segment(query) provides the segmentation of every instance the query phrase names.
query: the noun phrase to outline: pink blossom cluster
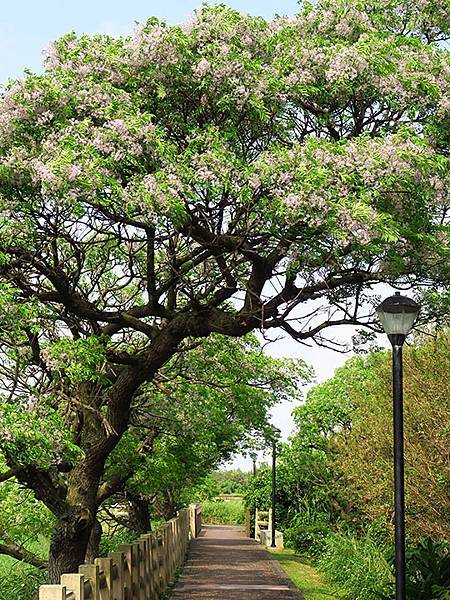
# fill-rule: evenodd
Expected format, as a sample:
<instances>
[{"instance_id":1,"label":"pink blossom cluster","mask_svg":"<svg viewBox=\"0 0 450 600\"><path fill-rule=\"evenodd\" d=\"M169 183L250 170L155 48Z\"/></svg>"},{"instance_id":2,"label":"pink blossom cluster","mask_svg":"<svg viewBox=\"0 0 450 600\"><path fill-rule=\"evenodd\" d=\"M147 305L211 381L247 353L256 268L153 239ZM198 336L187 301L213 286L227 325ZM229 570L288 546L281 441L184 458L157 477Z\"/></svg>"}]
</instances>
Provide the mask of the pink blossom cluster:
<instances>
[{"instance_id":1,"label":"pink blossom cluster","mask_svg":"<svg viewBox=\"0 0 450 600\"><path fill-rule=\"evenodd\" d=\"M106 36L83 36L76 38L74 34L68 34L56 43L52 43L43 51L44 57L44 64L49 72L58 70L83 80L94 79L98 81L108 82L118 85L124 83L124 68L126 64L125 56L111 50L111 39Z\"/></svg>"},{"instance_id":2,"label":"pink blossom cluster","mask_svg":"<svg viewBox=\"0 0 450 600\"><path fill-rule=\"evenodd\" d=\"M431 100L434 104L438 99L438 103L442 107L450 92L450 66L446 64L440 51L434 48L419 49L407 47L400 47L395 62L395 68L390 73L379 76L373 76L373 83L383 95L393 98L398 105L404 107L409 107L412 101L418 106L429 105Z\"/></svg>"},{"instance_id":3,"label":"pink blossom cluster","mask_svg":"<svg viewBox=\"0 0 450 600\"><path fill-rule=\"evenodd\" d=\"M146 25L136 30L131 40L126 47L130 54L130 60L132 65L139 68L151 65L162 67L176 64L179 58L177 45L171 37L170 32L167 28L159 24Z\"/></svg>"},{"instance_id":4,"label":"pink blossom cluster","mask_svg":"<svg viewBox=\"0 0 450 600\"><path fill-rule=\"evenodd\" d=\"M112 110L111 106L120 104L123 109L131 107L132 102L130 96L126 91L114 87L107 83L100 84L90 81L75 79L62 83L57 77L49 76L45 79L31 77L23 82L15 84L5 92L0 102L0 141L6 142L11 139L21 123L39 126L48 125L63 115L75 98L75 115L81 120L86 117L100 119L105 119Z\"/></svg>"},{"instance_id":5,"label":"pink blossom cluster","mask_svg":"<svg viewBox=\"0 0 450 600\"><path fill-rule=\"evenodd\" d=\"M67 100L67 95L62 92L61 86L56 85L53 91L53 94L49 95L49 83L40 80L37 78L15 83L5 91L0 101L0 142L7 142L14 135L17 125L21 123L31 123L35 122L38 125L44 125L52 121L61 110Z\"/></svg>"},{"instance_id":6,"label":"pink blossom cluster","mask_svg":"<svg viewBox=\"0 0 450 600\"><path fill-rule=\"evenodd\" d=\"M367 13L349 4L344 12L337 7L328 10L318 7L312 10L305 16L299 16L297 23L297 27L303 30L303 35L307 35L312 31L318 31L323 34L336 35L340 37L352 40L357 39L360 34L375 29Z\"/></svg>"},{"instance_id":7,"label":"pink blossom cluster","mask_svg":"<svg viewBox=\"0 0 450 600\"><path fill-rule=\"evenodd\" d=\"M102 188L104 181L114 175L115 163L133 159L145 152L152 154L155 128L148 120L135 116L131 120L113 119L101 127L95 127L87 121L79 121L72 119L64 128L54 129L34 152L28 150L12 151L0 161L19 183L21 176L26 181L28 173L32 183L46 195L64 193L70 202L82 196L86 198L91 197L97 189ZM92 150L98 153L97 158Z\"/></svg>"},{"instance_id":8,"label":"pink blossom cluster","mask_svg":"<svg viewBox=\"0 0 450 600\"><path fill-rule=\"evenodd\" d=\"M307 16L302 15L296 22L280 21L281 30L273 36L276 41L273 53L273 66L278 69L278 79L285 82L288 96L294 99L298 92L302 98L311 94L308 86L319 87L337 96L347 98L350 83L353 93L365 94L369 99L373 97L380 100L384 97L390 102L394 102L401 107L410 108L412 104L420 106L440 101L445 111L445 99L449 97L449 68L442 50L431 45L412 44L393 35L380 37L371 27L362 27L358 34L338 41L334 29L324 33L326 39L317 38L318 14L326 20L336 14L332 11L324 12L318 9ZM312 25L307 23L308 19L312 19Z\"/></svg>"},{"instance_id":9,"label":"pink blossom cluster","mask_svg":"<svg viewBox=\"0 0 450 600\"><path fill-rule=\"evenodd\" d=\"M376 225L377 221L377 214L372 208L370 211L369 216L367 215L363 218L356 218L351 207L343 206L339 208L337 215L337 221L343 234L343 242L346 243L356 241L361 244L367 244L379 237L380 233ZM366 209L372 207L366 207Z\"/></svg>"},{"instance_id":10,"label":"pink blossom cluster","mask_svg":"<svg viewBox=\"0 0 450 600\"><path fill-rule=\"evenodd\" d=\"M148 174L142 177L135 177L129 182L124 191L124 199L126 203L133 206L143 215L148 219L154 218L158 214L167 214L170 210L171 204L181 202L184 189L184 185L179 176L172 172L159 172L156 174Z\"/></svg>"},{"instance_id":11,"label":"pink blossom cluster","mask_svg":"<svg viewBox=\"0 0 450 600\"><path fill-rule=\"evenodd\" d=\"M286 196L286 190L282 188L275 188L274 193L275 197L282 201L288 210L286 219L288 223L293 223L299 220L313 228L323 225L327 220L330 209L330 200L331 194L326 190L321 190L317 191L306 185L303 187L297 187L295 193L288 193Z\"/></svg>"},{"instance_id":12,"label":"pink blossom cluster","mask_svg":"<svg viewBox=\"0 0 450 600\"><path fill-rule=\"evenodd\" d=\"M124 90L113 86L107 83L97 83L90 81L80 80L76 80L68 86L68 90L72 96L76 98L76 114L79 119L85 117L108 120L109 115L113 112L112 106L120 105L123 110L128 108L132 111L132 100L130 94Z\"/></svg>"},{"instance_id":13,"label":"pink blossom cluster","mask_svg":"<svg viewBox=\"0 0 450 600\"><path fill-rule=\"evenodd\" d=\"M333 82L343 79L347 81L352 81L360 76L367 71L369 65L364 56L353 46L344 46L335 53L332 56L328 64L328 68L326 72L326 77L328 81Z\"/></svg>"},{"instance_id":14,"label":"pink blossom cluster","mask_svg":"<svg viewBox=\"0 0 450 600\"><path fill-rule=\"evenodd\" d=\"M208 92L218 96L227 94L233 97L236 104L236 109L241 112L252 97L259 102L266 97L269 91L268 76L274 74L272 67L257 68L253 71L246 68L246 64L252 59L250 52L244 51L236 58L229 58L225 52L217 52L214 56L202 57L192 68L193 75L200 81L208 77Z\"/></svg>"},{"instance_id":15,"label":"pink blossom cluster","mask_svg":"<svg viewBox=\"0 0 450 600\"><path fill-rule=\"evenodd\" d=\"M56 183L57 179L54 173L48 165L41 160L37 158L33 158L30 162L31 172L31 176L33 184L37 185L43 183L49 186Z\"/></svg>"},{"instance_id":16,"label":"pink blossom cluster","mask_svg":"<svg viewBox=\"0 0 450 600\"><path fill-rule=\"evenodd\" d=\"M240 14L231 24L229 10L221 5L211 8L202 8L196 11L183 29L188 34L194 38L199 47L204 47L212 44L222 48L239 47L258 49L265 41L264 33L270 31L266 24L261 22L259 30L255 30L254 21L250 16Z\"/></svg>"},{"instance_id":17,"label":"pink blossom cluster","mask_svg":"<svg viewBox=\"0 0 450 600\"><path fill-rule=\"evenodd\" d=\"M117 162L125 159L129 156L136 157L142 155L145 150L149 150L155 129L154 125L148 124L135 123L131 124L122 119L114 119L105 123L103 127L96 128L93 133L92 143L93 147L101 153L107 155L112 160Z\"/></svg>"},{"instance_id":18,"label":"pink blossom cluster","mask_svg":"<svg viewBox=\"0 0 450 600\"><path fill-rule=\"evenodd\" d=\"M209 149L196 155L191 161L193 174L196 182L222 188L225 184L228 189L238 192L242 183L242 175L240 170L236 165L236 157L225 147L219 150L215 149Z\"/></svg>"},{"instance_id":19,"label":"pink blossom cluster","mask_svg":"<svg viewBox=\"0 0 450 600\"><path fill-rule=\"evenodd\" d=\"M287 151L267 153L256 163L250 186L264 186L272 197L286 206L286 218L288 222L301 221L313 226L331 223L338 225L344 240L351 236L365 244L380 234L379 221L376 208L377 200L380 196L391 197L400 215L408 204L410 195L418 189L427 190L437 203L448 200L449 180L441 175L430 176L430 168L426 162L434 159L433 152L421 142L401 135L388 135L383 138L373 138L365 137L339 144L313 142Z\"/></svg>"}]
</instances>

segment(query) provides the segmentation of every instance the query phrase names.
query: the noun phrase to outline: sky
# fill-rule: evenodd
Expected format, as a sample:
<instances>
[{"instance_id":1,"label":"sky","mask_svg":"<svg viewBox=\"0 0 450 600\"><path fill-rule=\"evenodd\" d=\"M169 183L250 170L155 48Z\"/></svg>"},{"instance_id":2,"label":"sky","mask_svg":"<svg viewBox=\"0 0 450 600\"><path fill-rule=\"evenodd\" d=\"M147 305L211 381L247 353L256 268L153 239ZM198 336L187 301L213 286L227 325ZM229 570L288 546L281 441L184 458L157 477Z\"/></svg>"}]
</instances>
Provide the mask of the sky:
<instances>
[{"instance_id":1,"label":"sky","mask_svg":"<svg viewBox=\"0 0 450 600\"><path fill-rule=\"evenodd\" d=\"M38 73L41 69L43 51L51 41L71 31L79 33L102 33L114 36L125 35L133 31L136 21L142 22L154 15L171 23L180 23L189 18L193 11L201 5L201 0L171 0L167 2L148 0L33 0L7 1L3 0L0 13L0 84L4 84L10 79L21 77L25 68ZM286 338L268 346L266 351L275 356L300 357L314 367L318 382L331 377L336 368L345 362L349 356L317 347L306 347ZM269 18L276 14L295 15L298 5L296 0L227 0L225 4L241 11ZM272 421L280 429L285 440L292 429L291 411L293 407L289 402L278 406L273 412ZM354 331L349 327L343 327L334 335L341 340L349 341ZM238 456L231 466L250 470L252 461Z\"/></svg>"},{"instance_id":2,"label":"sky","mask_svg":"<svg viewBox=\"0 0 450 600\"><path fill-rule=\"evenodd\" d=\"M33 71L39 71L42 58L42 50L48 46L49 42L71 31L79 33L106 33L112 35L124 35L132 31L136 21L143 22L153 15L172 23L182 23L202 4L201 0L171 0L164 2L152 0L27 0L12 1L2 0L0 14L0 83L4 83L10 78L20 77L25 67ZM226 4L241 11L270 18L276 14L294 15L297 11L297 0L255 0L249 1L227 0Z\"/></svg>"}]
</instances>

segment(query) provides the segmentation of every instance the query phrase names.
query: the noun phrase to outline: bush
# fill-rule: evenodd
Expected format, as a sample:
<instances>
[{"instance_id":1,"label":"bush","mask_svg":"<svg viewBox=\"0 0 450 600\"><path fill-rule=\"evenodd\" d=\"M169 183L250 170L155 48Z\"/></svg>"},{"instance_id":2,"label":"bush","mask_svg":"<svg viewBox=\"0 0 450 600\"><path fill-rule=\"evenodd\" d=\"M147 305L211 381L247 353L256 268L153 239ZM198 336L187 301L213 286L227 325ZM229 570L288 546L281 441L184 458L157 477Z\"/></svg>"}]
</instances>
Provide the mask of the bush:
<instances>
[{"instance_id":1,"label":"bush","mask_svg":"<svg viewBox=\"0 0 450 600\"><path fill-rule=\"evenodd\" d=\"M407 598L411 600L450 600L450 544L443 541L435 542L429 538L420 542L414 547L406 551L406 573L407 579L406 584ZM382 596L383 600L395 600L395 591L393 587L390 593ZM394 563L394 555L392 551L391 556L391 562Z\"/></svg>"},{"instance_id":2,"label":"bush","mask_svg":"<svg viewBox=\"0 0 450 600\"><path fill-rule=\"evenodd\" d=\"M322 550L324 542L329 533L330 529L328 516L324 513L300 513L295 516L290 525L284 532L284 538L286 545L299 553L306 553L315 556Z\"/></svg>"},{"instance_id":3,"label":"bush","mask_svg":"<svg viewBox=\"0 0 450 600\"><path fill-rule=\"evenodd\" d=\"M45 572L26 564L5 556L0 556L0 588L1 600L32 600L36 595L38 589L41 584L45 583L46 577Z\"/></svg>"},{"instance_id":4,"label":"bush","mask_svg":"<svg viewBox=\"0 0 450 600\"><path fill-rule=\"evenodd\" d=\"M324 550L319 562L319 568L324 573L331 583L335 584L341 588L343 592L342 599L347 600L379 600L384 596L392 581L392 570L386 557L386 547L379 547L372 538L369 531L363 538L359 539L352 535L345 535L338 533L329 535L325 541Z\"/></svg>"},{"instance_id":5,"label":"bush","mask_svg":"<svg viewBox=\"0 0 450 600\"><path fill-rule=\"evenodd\" d=\"M245 508L243 502L239 501L211 500L202 503L202 523L207 524L236 525L245 525Z\"/></svg>"},{"instance_id":6,"label":"bush","mask_svg":"<svg viewBox=\"0 0 450 600\"><path fill-rule=\"evenodd\" d=\"M137 538L137 534L130 530L123 527L119 527L115 532L107 532L102 535L100 542L99 551L99 556L106 557L109 553L117 551L119 545L124 544L129 544L134 542Z\"/></svg>"}]
</instances>

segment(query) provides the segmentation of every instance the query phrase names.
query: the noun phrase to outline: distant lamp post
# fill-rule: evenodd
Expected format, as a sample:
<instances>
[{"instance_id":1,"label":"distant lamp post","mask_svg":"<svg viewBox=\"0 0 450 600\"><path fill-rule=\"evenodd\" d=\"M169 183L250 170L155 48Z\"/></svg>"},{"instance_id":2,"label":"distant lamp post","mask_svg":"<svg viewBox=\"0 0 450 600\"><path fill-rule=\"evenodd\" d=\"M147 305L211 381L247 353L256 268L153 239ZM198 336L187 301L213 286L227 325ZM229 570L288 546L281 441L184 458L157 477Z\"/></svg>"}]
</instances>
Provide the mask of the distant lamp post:
<instances>
[{"instance_id":1,"label":"distant lamp post","mask_svg":"<svg viewBox=\"0 0 450 600\"><path fill-rule=\"evenodd\" d=\"M275 532L276 532L276 466L276 459L277 443L280 437L280 430L272 425L271 428L272 454L272 498L271 503L272 507L271 534L271 547L276 548Z\"/></svg>"},{"instance_id":2,"label":"distant lamp post","mask_svg":"<svg viewBox=\"0 0 450 600\"><path fill-rule=\"evenodd\" d=\"M253 477L256 477L257 473L257 468L256 466L257 454L253 452L249 454L253 464Z\"/></svg>"},{"instance_id":3,"label":"distant lamp post","mask_svg":"<svg viewBox=\"0 0 450 600\"><path fill-rule=\"evenodd\" d=\"M406 600L405 591L405 515L404 486L404 456L403 421L403 380L402 347L405 340L412 328L419 312L420 307L415 301L396 292L396 294L385 299L379 306L376 311L383 327L392 345L393 398L394 434L394 491L395 513L395 564L396 600Z\"/></svg>"}]
</instances>

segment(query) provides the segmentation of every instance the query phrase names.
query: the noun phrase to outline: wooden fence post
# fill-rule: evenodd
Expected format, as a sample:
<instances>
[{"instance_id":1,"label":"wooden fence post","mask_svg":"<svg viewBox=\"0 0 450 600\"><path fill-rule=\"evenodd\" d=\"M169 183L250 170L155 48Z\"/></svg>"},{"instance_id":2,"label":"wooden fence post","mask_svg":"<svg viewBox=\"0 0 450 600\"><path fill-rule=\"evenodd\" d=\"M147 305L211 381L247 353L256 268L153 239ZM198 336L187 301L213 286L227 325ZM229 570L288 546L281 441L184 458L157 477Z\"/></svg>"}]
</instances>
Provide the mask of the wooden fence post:
<instances>
[{"instance_id":1,"label":"wooden fence post","mask_svg":"<svg viewBox=\"0 0 450 600\"><path fill-rule=\"evenodd\" d=\"M71 591L74 595L74 600L84 600L85 596L84 591L84 575L80 574L69 574L63 574L60 579L61 585L66 586L67 592Z\"/></svg>"},{"instance_id":2,"label":"wooden fence post","mask_svg":"<svg viewBox=\"0 0 450 600\"><path fill-rule=\"evenodd\" d=\"M133 546L128 544L124 544L119 546L119 551L123 552L124 558L124 588L125 592L124 596L126 600L134 600L135 597L134 592L134 579L133 575L135 559L134 558Z\"/></svg>"},{"instance_id":3,"label":"wooden fence post","mask_svg":"<svg viewBox=\"0 0 450 600\"><path fill-rule=\"evenodd\" d=\"M172 560L171 543L172 542L171 535L171 524L167 523L163 526L164 532L164 541L165 539L164 548L164 554L165 568L164 572L165 576L164 583L164 588L167 586L170 580L171 572L171 564Z\"/></svg>"},{"instance_id":4,"label":"wooden fence post","mask_svg":"<svg viewBox=\"0 0 450 600\"><path fill-rule=\"evenodd\" d=\"M115 571L115 577L113 577L113 594L112 596L113 600L126 600L124 588L124 579L125 575L124 556L122 552L115 552L110 554L112 560L113 566L113 571Z\"/></svg>"},{"instance_id":5,"label":"wooden fence post","mask_svg":"<svg viewBox=\"0 0 450 600\"><path fill-rule=\"evenodd\" d=\"M200 505L196 505L196 511L195 509L196 519L195 518L196 526L196 536L197 538L200 534L202 527L202 512L201 507Z\"/></svg>"},{"instance_id":6,"label":"wooden fence post","mask_svg":"<svg viewBox=\"0 0 450 600\"><path fill-rule=\"evenodd\" d=\"M112 559L109 557L105 558L99 558L95 559L95 564L99 567L99 571L103 573L104 578L103 585L100 585L100 600L113 600L112 590L113 584Z\"/></svg>"},{"instance_id":7,"label":"wooden fence post","mask_svg":"<svg viewBox=\"0 0 450 600\"><path fill-rule=\"evenodd\" d=\"M191 539L196 537L196 506L195 504L191 504L190 506L189 504L189 518L190 524L189 522L190 535Z\"/></svg>"},{"instance_id":8,"label":"wooden fence post","mask_svg":"<svg viewBox=\"0 0 450 600\"><path fill-rule=\"evenodd\" d=\"M138 596L139 600L148 600L148 577L147 560L146 543L145 539L140 538L137 543L137 548L139 559L137 567L138 579L138 589L139 591Z\"/></svg>"},{"instance_id":9,"label":"wooden fence post","mask_svg":"<svg viewBox=\"0 0 450 600\"><path fill-rule=\"evenodd\" d=\"M145 534L146 543L147 563L147 571L148 583L147 587L148 591L148 596L149 600L152 600L154 595L154 587L153 580L154 582L153 571L153 553L152 538L152 534Z\"/></svg>"},{"instance_id":10,"label":"wooden fence post","mask_svg":"<svg viewBox=\"0 0 450 600\"><path fill-rule=\"evenodd\" d=\"M39 600L66 600L66 588L61 585L42 585L39 590Z\"/></svg>"},{"instance_id":11,"label":"wooden fence post","mask_svg":"<svg viewBox=\"0 0 450 600\"><path fill-rule=\"evenodd\" d=\"M169 539L169 561L170 567L168 580L170 581L173 579L176 567L177 560L176 547L176 524L175 519L171 519L169 523L168 529Z\"/></svg>"},{"instance_id":12,"label":"wooden fence post","mask_svg":"<svg viewBox=\"0 0 450 600\"><path fill-rule=\"evenodd\" d=\"M153 595L152 598L156 600L159 598L160 590L160 580L159 551L159 547L157 535L153 534L150 534L151 554L151 574Z\"/></svg>"},{"instance_id":13,"label":"wooden fence post","mask_svg":"<svg viewBox=\"0 0 450 600\"><path fill-rule=\"evenodd\" d=\"M185 521L184 526L185 530L184 534L185 538L185 554L186 556L188 546L189 544L189 510L185 508Z\"/></svg>"},{"instance_id":14,"label":"wooden fence post","mask_svg":"<svg viewBox=\"0 0 450 600\"><path fill-rule=\"evenodd\" d=\"M158 560L159 570L158 568L159 576L159 588L160 594L165 588L166 574L166 567L165 544L165 531L162 527L158 536Z\"/></svg>"},{"instance_id":15,"label":"wooden fence post","mask_svg":"<svg viewBox=\"0 0 450 600\"><path fill-rule=\"evenodd\" d=\"M146 600L152 600L153 589L152 564L152 554L151 539L150 534L146 534L140 537L142 541L145 555L145 569L146 577L145 586L146 596Z\"/></svg>"},{"instance_id":16,"label":"wooden fence post","mask_svg":"<svg viewBox=\"0 0 450 600\"><path fill-rule=\"evenodd\" d=\"M93 564L84 564L79 567L79 573L83 575L85 579L89 581L91 590L91 593L88 600L100 600L100 586L99 569L97 565Z\"/></svg>"},{"instance_id":17,"label":"wooden fence post","mask_svg":"<svg viewBox=\"0 0 450 600\"><path fill-rule=\"evenodd\" d=\"M250 538L251 534L251 515L250 510L246 510L245 517L245 536L248 538Z\"/></svg>"},{"instance_id":18,"label":"wooden fence post","mask_svg":"<svg viewBox=\"0 0 450 600\"><path fill-rule=\"evenodd\" d=\"M176 521L175 526L176 524L176 539L177 557L177 561L176 568L178 569L182 563L183 549L182 525L182 516L179 516Z\"/></svg>"}]
</instances>

